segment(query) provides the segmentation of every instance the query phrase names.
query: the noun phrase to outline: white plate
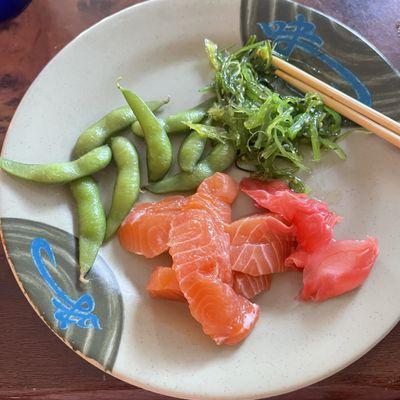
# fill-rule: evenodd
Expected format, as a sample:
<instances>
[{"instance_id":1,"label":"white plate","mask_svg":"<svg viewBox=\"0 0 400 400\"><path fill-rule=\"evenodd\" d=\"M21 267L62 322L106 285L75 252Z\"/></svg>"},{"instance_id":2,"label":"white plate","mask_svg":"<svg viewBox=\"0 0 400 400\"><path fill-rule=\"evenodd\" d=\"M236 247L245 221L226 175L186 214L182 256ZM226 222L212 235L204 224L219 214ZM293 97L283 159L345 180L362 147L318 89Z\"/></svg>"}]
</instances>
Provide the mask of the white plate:
<instances>
[{"instance_id":1,"label":"white plate","mask_svg":"<svg viewBox=\"0 0 400 400\"><path fill-rule=\"evenodd\" d=\"M301 303L294 300L301 283L299 274L289 273L275 278L271 290L256 299L262 310L260 318L253 332L241 345L234 347L217 347L203 334L183 304L151 300L146 294L145 285L153 266L160 262L126 254L115 239L102 249L93 272L93 282L84 289L77 284L72 200L66 187L42 187L0 175L0 208L5 246L16 278L31 304L55 333L87 359L125 381L156 392L189 399L252 399L275 395L308 385L334 373L358 358L378 342L399 321L400 281L398 230L400 187L397 183L400 160L398 150L374 136L354 135L343 144L350 157L345 163L328 154L308 181L316 194L327 201L345 219L336 230L341 238L362 238L368 234L378 237L381 255L362 289L320 304ZM369 82L362 68L367 56L356 61L344 49L350 43L370 57L371 68L381 65L382 71L397 79L396 74L376 52L349 31L317 13L283 1L274 2L274 9L256 1L222 0L170 0L148 2L125 10L106 19L82 34L57 55L34 82L18 108L7 134L1 155L24 162L53 162L68 159L79 132L112 109L124 103L115 85L116 77L123 76L123 83L147 99L173 97L163 113L170 113L194 105L200 101L198 89L208 83L212 75L202 48L205 36L224 46L239 45L243 36L255 29L255 22L268 22L301 13L316 25L316 32L325 38L325 49L333 57L352 71L371 93L373 102L384 107L393 100L376 82ZM81 328L65 314L67 329L60 326L51 298L63 296L53 288L55 280L71 301L67 308L82 294L89 293L94 309L86 313L98 317L101 328ZM31 257L32 240L43 236L53 247L58 267L45 263L53 279L44 279ZM107 204L113 175L105 171L99 175ZM235 207L236 215L247 213L250 202L241 199ZM325 74L351 91L331 69ZM333 34L342 35L343 41L328 42ZM151 198L143 195L141 201Z\"/></svg>"}]
</instances>

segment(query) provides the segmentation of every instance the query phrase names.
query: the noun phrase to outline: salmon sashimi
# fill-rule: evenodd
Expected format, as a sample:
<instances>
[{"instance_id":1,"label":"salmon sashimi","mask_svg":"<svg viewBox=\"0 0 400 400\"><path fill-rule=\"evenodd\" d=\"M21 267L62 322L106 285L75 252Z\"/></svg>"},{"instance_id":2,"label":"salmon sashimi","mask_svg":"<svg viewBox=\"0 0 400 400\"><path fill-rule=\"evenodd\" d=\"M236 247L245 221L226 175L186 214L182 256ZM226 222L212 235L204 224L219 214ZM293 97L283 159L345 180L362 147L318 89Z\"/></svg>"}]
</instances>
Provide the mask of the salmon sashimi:
<instances>
[{"instance_id":1,"label":"salmon sashimi","mask_svg":"<svg viewBox=\"0 0 400 400\"><path fill-rule=\"evenodd\" d=\"M278 273L283 272L287 270L285 263L286 258L291 254L295 247L292 242L281 239L279 236L276 236L267 243L255 244L250 243L239 246L231 246L230 254L231 266L232 270L255 276L259 276L267 274Z\"/></svg>"},{"instance_id":2,"label":"salmon sashimi","mask_svg":"<svg viewBox=\"0 0 400 400\"><path fill-rule=\"evenodd\" d=\"M119 240L123 248L130 252L152 258L157 256L168 250L169 233L172 219L178 214L187 200L184 196L172 196L157 202L147 203L143 203L136 206L127 217L118 231Z\"/></svg>"},{"instance_id":3,"label":"salmon sashimi","mask_svg":"<svg viewBox=\"0 0 400 400\"><path fill-rule=\"evenodd\" d=\"M244 297L236 293L232 287L227 284L223 283L217 279L205 276L197 272L194 272L186 276L184 280L179 283L188 301L190 310L192 315L202 326L204 333L210 336L218 345L223 344L233 345L243 340L252 330L259 316L259 306L252 303Z\"/></svg>"},{"instance_id":4,"label":"salmon sashimi","mask_svg":"<svg viewBox=\"0 0 400 400\"><path fill-rule=\"evenodd\" d=\"M231 206L238 193L238 186L234 179L223 173L217 173L201 182L196 193L188 197L172 196L158 202L140 204L131 211L118 232L121 245L129 251L152 258L168 250L173 262L171 267L156 267L148 282L147 289L152 297L181 301L187 301L192 316L201 325L204 332L218 344L236 344L245 338L252 330L259 316L259 306L249 301L258 294L269 289L272 274L295 268L303 273L303 287L299 296L302 300L321 301L342 294L360 286L368 276L378 254L377 242L372 237L362 241L333 239L333 230L340 217L330 211L325 203L306 195L292 192L285 183L277 180L263 182L253 179L243 179L240 186L241 190L252 198L258 206L270 211L257 214L231 222Z\"/></svg>"},{"instance_id":5,"label":"salmon sashimi","mask_svg":"<svg viewBox=\"0 0 400 400\"><path fill-rule=\"evenodd\" d=\"M333 237L333 229L335 225L341 218L329 210L326 203L309 197L305 194L301 194L291 191L285 183L275 180L266 182L248 178L241 180L240 189L253 199L257 205L280 215L288 222L294 224L296 228L296 236L298 241L302 248L308 251L312 251L330 242Z\"/></svg>"},{"instance_id":6,"label":"salmon sashimi","mask_svg":"<svg viewBox=\"0 0 400 400\"><path fill-rule=\"evenodd\" d=\"M184 277L183 274L187 274L193 271L199 272L203 275L218 278L223 282L230 284L232 283L232 277L229 253L230 248L229 235L225 232L223 228L207 210L201 209L189 209L182 212L172 220L169 244L170 248L169 252L173 260L173 267L177 273L179 282Z\"/></svg>"},{"instance_id":7,"label":"salmon sashimi","mask_svg":"<svg viewBox=\"0 0 400 400\"><path fill-rule=\"evenodd\" d=\"M269 289L272 275L268 274L268 275L253 276L239 272L233 272L233 288L235 292L245 297L250 300L258 294Z\"/></svg>"},{"instance_id":8,"label":"salmon sashimi","mask_svg":"<svg viewBox=\"0 0 400 400\"><path fill-rule=\"evenodd\" d=\"M174 231L171 231L171 239L175 247L169 250L175 264L184 265L186 261L193 263L193 267L197 268L198 261L203 273L219 277L223 282L232 284L232 277L229 254L230 248L229 234L225 232L226 226L231 220L231 206L238 193L238 186L234 179L224 173L217 173L201 182L195 195L190 196L182 207L181 214L174 219ZM185 230L189 230L194 233L188 242L176 243L175 236L185 235Z\"/></svg>"},{"instance_id":9,"label":"salmon sashimi","mask_svg":"<svg viewBox=\"0 0 400 400\"><path fill-rule=\"evenodd\" d=\"M303 287L299 297L303 300L322 301L332 297L338 296L359 287L366 279L375 261L378 254L378 248L376 239L370 237L365 240L332 240L328 245L320 247L317 251L310 253L303 250L298 250L289 257L286 262L287 264L303 270Z\"/></svg>"},{"instance_id":10,"label":"salmon sashimi","mask_svg":"<svg viewBox=\"0 0 400 400\"><path fill-rule=\"evenodd\" d=\"M185 206L185 209L204 209L211 213L216 220L224 224L228 224L231 223L231 204L233 203L237 196L239 188L235 180L223 173L215 173L212 177L205 180L200 184L197 190L197 193L189 197Z\"/></svg>"},{"instance_id":11,"label":"salmon sashimi","mask_svg":"<svg viewBox=\"0 0 400 400\"><path fill-rule=\"evenodd\" d=\"M180 301L186 301L180 288L177 280L175 271L170 267L163 267L159 266L161 267L156 267L151 276L147 285L147 289L149 293L152 297Z\"/></svg>"},{"instance_id":12,"label":"salmon sashimi","mask_svg":"<svg viewBox=\"0 0 400 400\"><path fill-rule=\"evenodd\" d=\"M182 301L186 301L186 300L181 290L174 270L169 267L156 267L151 276L148 283L147 288L150 295L155 298L162 298L170 300ZM239 272L233 272L233 288L235 292L249 299L250 300L258 294L269 289L272 275L263 275L255 277L250 275Z\"/></svg>"},{"instance_id":13,"label":"salmon sashimi","mask_svg":"<svg viewBox=\"0 0 400 400\"><path fill-rule=\"evenodd\" d=\"M289 225L285 223L275 214L269 213L257 214L235 221L226 229L230 235L231 242L230 253L231 266L232 270L255 276L259 276L274 273L286 271L285 260L292 252L295 248L296 244L294 233L295 229L293 225Z\"/></svg>"},{"instance_id":14,"label":"salmon sashimi","mask_svg":"<svg viewBox=\"0 0 400 400\"><path fill-rule=\"evenodd\" d=\"M227 175L218 173L207 179L200 185L197 193L189 198L187 202L182 208L182 212L172 220L170 235L170 251L173 261L173 265L179 285L188 303L192 315L202 326L204 332L208 335L218 344L234 344L244 339L252 329L258 318L259 312L259 307L236 293L232 287L232 275L230 267L230 239L229 234L225 232L225 224L228 220L228 208L237 195L237 187L233 179ZM220 209L223 217L218 216Z\"/></svg>"},{"instance_id":15,"label":"salmon sashimi","mask_svg":"<svg viewBox=\"0 0 400 400\"><path fill-rule=\"evenodd\" d=\"M284 222L278 214L270 213L262 213L256 214L232 222L226 229L230 236L232 245L241 245L247 243L261 243L269 239L271 231L272 233L293 238L295 237L295 229L293 225L290 225Z\"/></svg>"},{"instance_id":16,"label":"salmon sashimi","mask_svg":"<svg viewBox=\"0 0 400 400\"><path fill-rule=\"evenodd\" d=\"M239 189L238 185L235 180L228 175L223 173L215 173L212 177L205 179L199 186L197 190L197 194L204 195L208 198L213 198L218 199L226 204L232 204L235 200L237 196Z\"/></svg>"}]
</instances>

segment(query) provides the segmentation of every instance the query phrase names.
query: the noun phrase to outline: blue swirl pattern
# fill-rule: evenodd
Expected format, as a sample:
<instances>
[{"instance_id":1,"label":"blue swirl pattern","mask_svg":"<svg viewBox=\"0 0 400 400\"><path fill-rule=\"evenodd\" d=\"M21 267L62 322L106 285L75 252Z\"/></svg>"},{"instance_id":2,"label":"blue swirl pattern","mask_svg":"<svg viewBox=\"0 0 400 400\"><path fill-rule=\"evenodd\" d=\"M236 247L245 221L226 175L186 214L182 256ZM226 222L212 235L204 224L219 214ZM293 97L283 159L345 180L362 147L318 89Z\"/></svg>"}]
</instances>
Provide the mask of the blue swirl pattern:
<instances>
[{"instance_id":1,"label":"blue swirl pattern","mask_svg":"<svg viewBox=\"0 0 400 400\"><path fill-rule=\"evenodd\" d=\"M49 273L42 255L43 251L55 268L57 266L53 250L47 240L39 237L32 240L31 245L31 252L32 258L39 273L46 284L51 289L55 296L51 298L51 302L55 308L54 316L58 323L59 328L65 330L72 324L82 328L88 328L101 329L99 318L93 313L95 306L95 302L93 298L90 294L86 293L79 297L76 301L70 298L61 288Z\"/></svg>"},{"instance_id":2,"label":"blue swirl pattern","mask_svg":"<svg viewBox=\"0 0 400 400\"><path fill-rule=\"evenodd\" d=\"M285 57L289 57L296 47L313 57L317 58L326 64L340 76L345 81L352 87L359 101L369 106L373 105L371 95L368 89L355 74L345 67L338 61L328 54L322 51L324 43L323 39L316 33L316 27L314 23L306 21L304 14L297 14L294 20L288 22L277 20L268 23L259 21L258 25L267 38L274 40L277 46L276 50Z\"/></svg>"}]
</instances>

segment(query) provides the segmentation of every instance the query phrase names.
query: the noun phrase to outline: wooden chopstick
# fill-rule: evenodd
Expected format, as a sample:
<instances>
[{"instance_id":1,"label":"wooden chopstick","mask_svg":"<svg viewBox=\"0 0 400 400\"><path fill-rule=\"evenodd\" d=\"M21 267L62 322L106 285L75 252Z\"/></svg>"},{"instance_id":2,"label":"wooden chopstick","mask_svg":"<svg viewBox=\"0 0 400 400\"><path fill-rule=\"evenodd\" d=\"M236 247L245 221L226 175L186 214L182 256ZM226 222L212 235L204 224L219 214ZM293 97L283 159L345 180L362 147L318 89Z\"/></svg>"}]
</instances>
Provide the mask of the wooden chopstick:
<instances>
[{"instance_id":1,"label":"wooden chopstick","mask_svg":"<svg viewBox=\"0 0 400 400\"><path fill-rule=\"evenodd\" d=\"M361 114L344 104L329 96L319 91L315 88L292 76L280 70L276 70L275 74L296 88L305 93L310 92L319 93L324 103L329 107L368 130L372 132L391 143L400 149L400 136L380 125L374 121Z\"/></svg>"},{"instance_id":2,"label":"wooden chopstick","mask_svg":"<svg viewBox=\"0 0 400 400\"><path fill-rule=\"evenodd\" d=\"M380 125L400 135L400 123L397 122L381 113L369 107L348 95L336 89L293 65L278 57L274 56L272 58L272 64L279 69L314 88L319 92L323 93L363 115Z\"/></svg>"}]
</instances>

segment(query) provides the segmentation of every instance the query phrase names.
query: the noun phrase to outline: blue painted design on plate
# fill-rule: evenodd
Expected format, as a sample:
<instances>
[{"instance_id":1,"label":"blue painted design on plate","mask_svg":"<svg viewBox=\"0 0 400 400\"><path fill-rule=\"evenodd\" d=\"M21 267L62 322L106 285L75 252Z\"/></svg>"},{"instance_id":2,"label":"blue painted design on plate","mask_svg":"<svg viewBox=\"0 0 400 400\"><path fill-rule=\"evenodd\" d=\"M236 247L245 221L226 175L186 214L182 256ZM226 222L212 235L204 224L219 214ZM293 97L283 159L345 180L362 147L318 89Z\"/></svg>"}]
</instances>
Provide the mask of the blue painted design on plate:
<instances>
[{"instance_id":1,"label":"blue painted design on plate","mask_svg":"<svg viewBox=\"0 0 400 400\"><path fill-rule=\"evenodd\" d=\"M70 298L61 288L53 278L46 266L41 252L45 252L50 261L55 267L57 266L54 253L50 245L46 239L42 238L34 238L31 243L31 255L36 267L42 278L55 295L51 300L52 303L55 308L54 316L58 322L59 329L66 330L71 324L81 328L88 328L101 329L99 318L91 312L95 309L95 302L92 296L88 293L83 294L77 301Z\"/></svg>"},{"instance_id":2,"label":"blue painted design on plate","mask_svg":"<svg viewBox=\"0 0 400 400\"><path fill-rule=\"evenodd\" d=\"M276 50L285 57L289 57L295 48L299 48L313 57L317 58L326 64L347 82L353 89L359 101L369 106L373 105L371 95L367 87L360 81L358 77L334 58L321 50L324 43L323 39L316 33L316 28L315 24L308 22L302 14L297 14L294 20L287 22L278 20L268 23L262 22L257 24L261 29L267 38L272 39L276 42Z\"/></svg>"}]
</instances>

